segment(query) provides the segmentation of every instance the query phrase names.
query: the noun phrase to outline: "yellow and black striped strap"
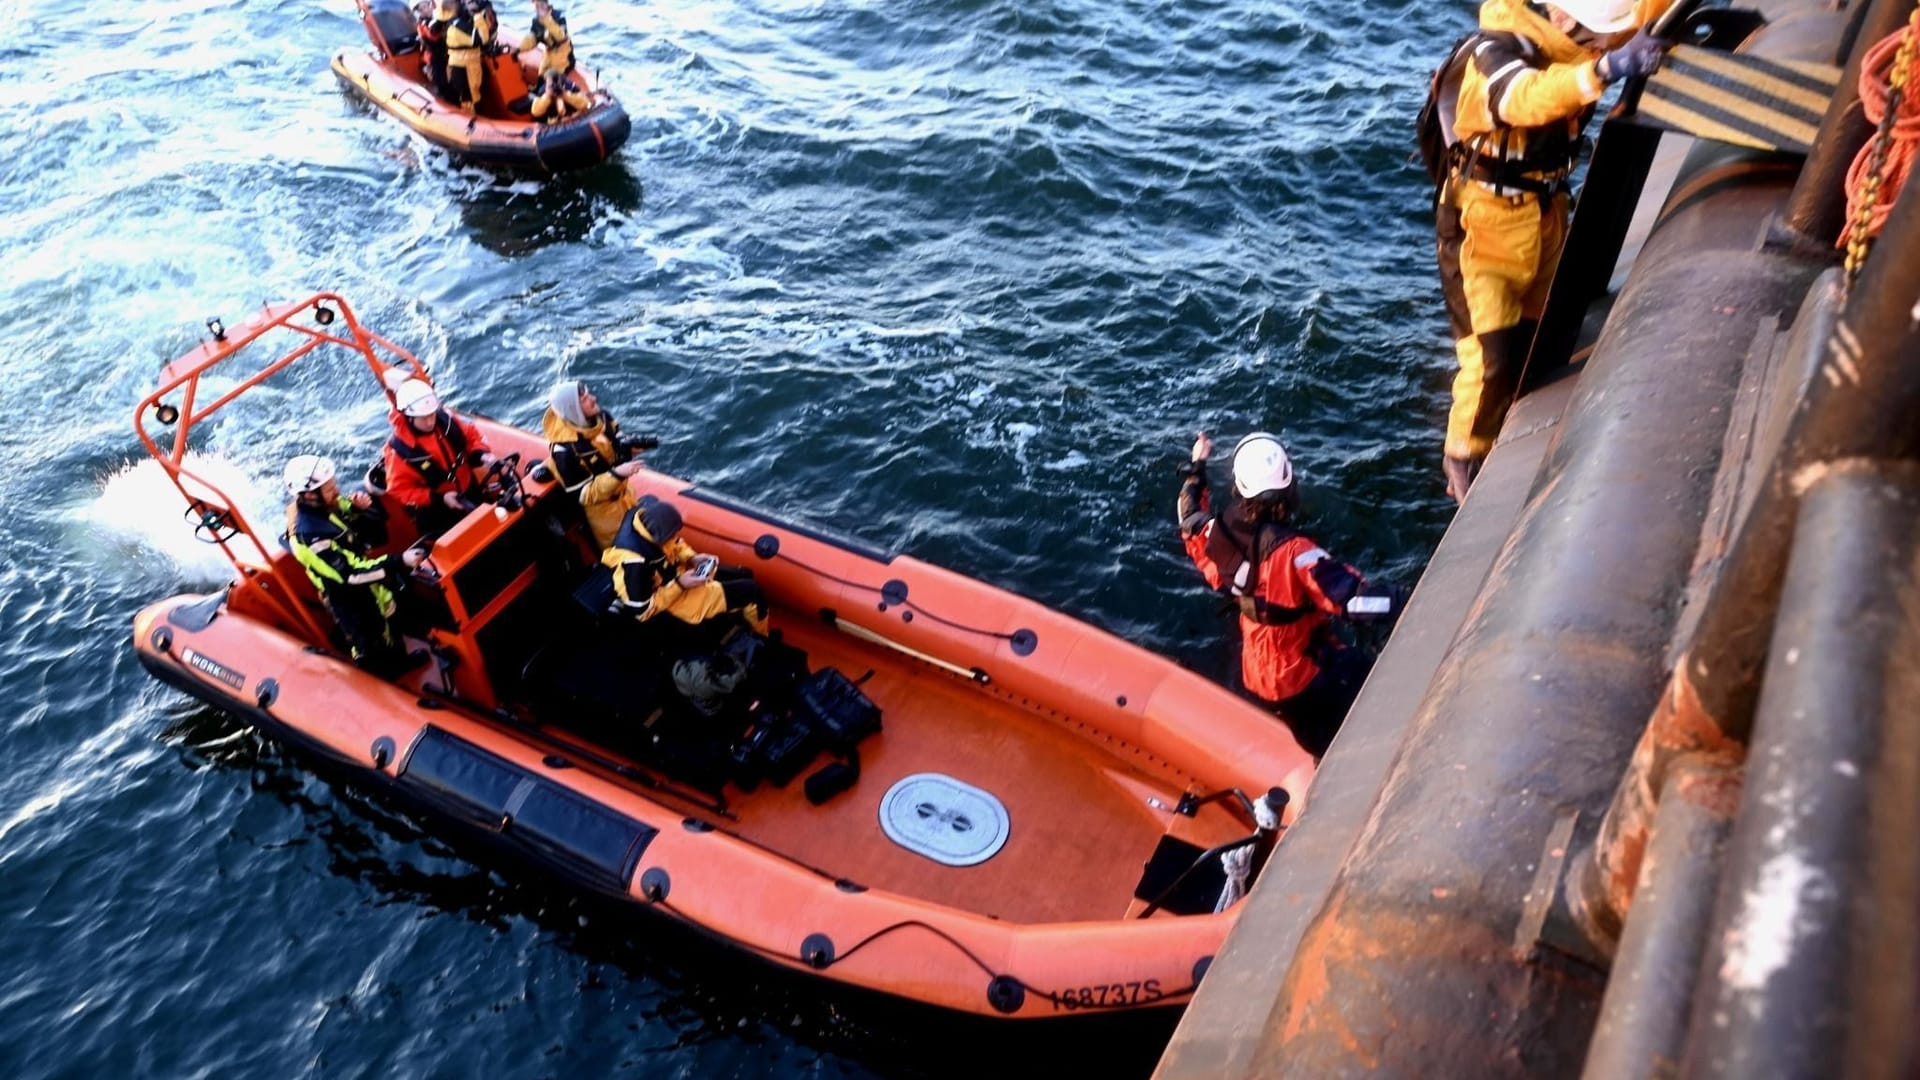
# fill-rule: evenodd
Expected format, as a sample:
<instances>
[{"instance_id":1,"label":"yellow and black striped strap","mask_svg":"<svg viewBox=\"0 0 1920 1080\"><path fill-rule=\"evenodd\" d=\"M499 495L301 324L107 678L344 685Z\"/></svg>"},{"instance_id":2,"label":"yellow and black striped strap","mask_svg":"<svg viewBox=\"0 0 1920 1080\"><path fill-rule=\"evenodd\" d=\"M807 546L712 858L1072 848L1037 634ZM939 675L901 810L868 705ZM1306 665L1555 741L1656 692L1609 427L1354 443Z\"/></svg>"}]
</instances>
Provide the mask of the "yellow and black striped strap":
<instances>
[{"instance_id":1,"label":"yellow and black striped strap","mask_svg":"<svg viewBox=\"0 0 1920 1080\"><path fill-rule=\"evenodd\" d=\"M1777 60L1687 46L1675 46L1657 72L1648 79L1638 103L1638 116L1643 120L1701 138L1757 148L1806 154L1840 78L1840 68L1815 62Z\"/></svg>"}]
</instances>

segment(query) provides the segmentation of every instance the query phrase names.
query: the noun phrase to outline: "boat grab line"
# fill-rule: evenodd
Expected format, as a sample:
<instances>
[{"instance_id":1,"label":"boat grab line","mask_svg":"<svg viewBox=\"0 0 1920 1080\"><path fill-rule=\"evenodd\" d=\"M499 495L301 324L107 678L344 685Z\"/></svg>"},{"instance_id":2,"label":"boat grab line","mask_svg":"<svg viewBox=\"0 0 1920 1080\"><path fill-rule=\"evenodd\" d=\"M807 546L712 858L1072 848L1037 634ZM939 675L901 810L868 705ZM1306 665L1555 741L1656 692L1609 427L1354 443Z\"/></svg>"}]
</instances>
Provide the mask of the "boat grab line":
<instances>
[{"instance_id":1,"label":"boat grab line","mask_svg":"<svg viewBox=\"0 0 1920 1080\"><path fill-rule=\"evenodd\" d=\"M921 920L903 920L875 930L838 955L829 956L817 954L798 958L804 963L821 970L840 964L868 945L899 930L916 927L926 930L945 942L993 980L1007 980L1040 997L1057 1002L1056 995L1033 985L1014 975L997 972L964 944L939 927ZM665 908L689 923L745 948L774 959L789 962L796 958L791 955L733 935L701 922L663 898L653 902L652 906ZM1197 978L1191 985L1167 993L1164 998L1175 998L1193 994L1200 984Z\"/></svg>"},{"instance_id":2,"label":"boat grab line","mask_svg":"<svg viewBox=\"0 0 1920 1080\"><path fill-rule=\"evenodd\" d=\"M838 584L882 595L884 604L898 605L948 627L967 632L1000 639L1013 644L1015 653L1022 656L1031 651L1038 638L1032 630L996 631L972 626L946 618L919 605L907 597L891 595L887 585L876 586L864 582L843 578L808 564L776 550L769 558L784 560L804 571ZM735 537L711 531L715 537L753 549L754 545L746 543Z\"/></svg>"}]
</instances>

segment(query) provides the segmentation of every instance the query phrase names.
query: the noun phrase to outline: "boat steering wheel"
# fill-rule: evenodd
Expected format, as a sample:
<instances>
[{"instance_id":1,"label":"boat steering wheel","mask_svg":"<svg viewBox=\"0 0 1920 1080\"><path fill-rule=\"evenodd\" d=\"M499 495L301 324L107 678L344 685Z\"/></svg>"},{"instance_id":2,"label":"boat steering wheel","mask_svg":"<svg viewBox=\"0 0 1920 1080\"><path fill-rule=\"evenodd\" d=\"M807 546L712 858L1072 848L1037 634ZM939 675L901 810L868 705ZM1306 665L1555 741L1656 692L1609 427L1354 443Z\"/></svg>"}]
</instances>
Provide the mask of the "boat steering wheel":
<instances>
[{"instance_id":1,"label":"boat steering wheel","mask_svg":"<svg viewBox=\"0 0 1920 1080\"><path fill-rule=\"evenodd\" d=\"M517 451L496 458L485 467L477 482L477 487L483 501L490 502L508 509L519 509L524 501L519 465L521 458Z\"/></svg>"}]
</instances>

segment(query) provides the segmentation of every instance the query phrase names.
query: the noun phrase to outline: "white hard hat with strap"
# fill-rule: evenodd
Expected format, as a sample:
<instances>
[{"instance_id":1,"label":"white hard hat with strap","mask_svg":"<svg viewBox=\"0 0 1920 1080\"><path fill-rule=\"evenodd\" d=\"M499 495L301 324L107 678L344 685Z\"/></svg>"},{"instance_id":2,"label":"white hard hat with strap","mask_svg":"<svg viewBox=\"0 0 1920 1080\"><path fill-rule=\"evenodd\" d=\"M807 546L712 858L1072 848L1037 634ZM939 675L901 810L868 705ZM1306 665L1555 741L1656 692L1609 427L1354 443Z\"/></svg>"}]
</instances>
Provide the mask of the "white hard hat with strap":
<instances>
[{"instance_id":1,"label":"white hard hat with strap","mask_svg":"<svg viewBox=\"0 0 1920 1080\"><path fill-rule=\"evenodd\" d=\"M1291 461L1276 436L1261 431L1246 435L1237 445L1231 458L1235 491L1244 498L1253 498L1268 492L1284 490L1292 486L1294 479Z\"/></svg>"},{"instance_id":2,"label":"white hard hat with strap","mask_svg":"<svg viewBox=\"0 0 1920 1080\"><path fill-rule=\"evenodd\" d=\"M1636 0L1546 0L1550 5L1558 8L1587 29L1598 34L1613 34L1634 27L1637 8Z\"/></svg>"},{"instance_id":3,"label":"white hard hat with strap","mask_svg":"<svg viewBox=\"0 0 1920 1080\"><path fill-rule=\"evenodd\" d=\"M430 385L417 378L410 378L401 382L394 390L394 408L404 416L413 417L431 416L440 410L440 401Z\"/></svg>"},{"instance_id":4,"label":"white hard hat with strap","mask_svg":"<svg viewBox=\"0 0 1920 1080\"><path fill-rule=\"evenodd\" d=\"M283 472L283 482L289 494L295 496L318 491L328 482L335 478L336 473L334 463L324 456L312 454L302 454L294 457L287 464Z\"/></svg>"}]
</instances>

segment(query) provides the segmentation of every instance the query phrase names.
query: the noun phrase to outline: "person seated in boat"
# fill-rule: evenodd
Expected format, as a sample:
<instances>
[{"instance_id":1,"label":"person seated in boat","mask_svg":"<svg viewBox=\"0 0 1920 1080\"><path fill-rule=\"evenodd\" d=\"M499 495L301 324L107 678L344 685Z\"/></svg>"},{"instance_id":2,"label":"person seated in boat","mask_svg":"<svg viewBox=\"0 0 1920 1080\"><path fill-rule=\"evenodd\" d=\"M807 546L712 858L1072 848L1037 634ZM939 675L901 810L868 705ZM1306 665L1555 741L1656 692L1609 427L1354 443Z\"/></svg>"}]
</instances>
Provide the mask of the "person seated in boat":
<instances>
[{"instance_id":1,"label":"person seated in boat","mask_svg":"<svg viewBox=\"0 0 1920 1080\"><path fill-rule=\"evenodd\" d=\"M614 415L600 406L597 398L582 380L568 378L555 383L548 393L548 407L542 419L542 429L549 446L548 468L563 489L577 498L584 511L598 551L607 548L638 500L625 480L640 469L639 454L658 446L658 439L649 436L623 437Z\"/></svg>"},{"instance_id":2,"label":"person seated in boat","mask_svg":"<svg viewBox=\"0 0 1920 1080\"><path fill-rule=\"evenodd\" d=\"M529 112L535 118L549 124L586 111L592 106L589 97L574 87L564 72L547 72L530 100Z\"/></svg>"},{"instance_id":3,"label":"person seated in boat","mask_svg":"<svg viewBox=\"0 0 1920 1080\"><path fill-rule=\"evenodd\" d=\"M435 96L446 98L450 96L448 77L448 57L445 32L454 12L453 5L444 0L436 6L434 0L421 0L414 9L419 27L419 34L425 56L426 72Z\"/></svg>"},{"instance_id":4,"label":"person seated in boat","mask_svg":"<svg viewBox=\"0 0 1920 1080\"><path fill-rule=\"evenodd\" d=\"M565 17L546 0L533 0L534 16L529 33L519 42L519 51L525 52L537 46L543 47L542 82L548 73L570 73L575 67L574 51Z\"/></svg>"},{"instance_id":5,"label":"person seated in boat","mask_svg":"<svg viewBox=\"0 0 1920 1080\"><path fill-rule=\"evenodd\" d=\"M618 605L644 622L663 614L688 624L698 624L735 612L758 634L767 631L765 597L750 568L720 566L714 557L697 553L681 536L683 517L672 504L647 495L628 515L600 561L612 570Z\"/></svg>"},{"instance_id":6,"label":"person seated in boat","mask_svg":"<svg viewBox=\"0 0 1920 1080\"><path fill-rule=\"evenodd\" d=\"M1233 500L1221 511L1211 509L1205 466L1213 444L1203 431L1194 442L1178 496L1177 519L1185 550L1210 586L1231 598L1238 608L1242 641L1241 678L1243 689L1286 722L1300 745L1317 759L1324 754L1368 674L1373 658L1362 649L1342 643L1330 620L1386 620L1396 616L1403 600L1397 589L1370 584L1353 566L1335 559L1291 523L1299 506L1298 484L1290 459L1276 436L1257 432L1242 439L1232 455Z\"/></svg>"},{"instance_id":7,"label":"person seated in boat","mask_svg":"<svg viewBox=\"0 0 1920 1080\"><path fill-rule=\"evenodd\" d=\"M481 471L494 460L485 438L471 422L446 411L430 384L412 377L399 381L393 390L392 433L383 450L383 464L388 490L401 504L424 537L438 536L457 523L479 502Z\"/></svg>"},{"instance_id":8,"label":"person seated in boat","mask_svg":"<svg viewBox=\"0 0 1920 1080\"><path fill-rule=\"evenodd\" d=\"M287 509L286 544L308 576L349 645L352 661L365 670L390 678L424 662L428 653L407 654L393 625L396 590L403 581L402 571L417 567L425 555L412 547L398 556L369 554L386 539L386 521L379 504L364 490L345 497L338 487L334 462L320 455L303 454L292 457L283 470L283 482L292 500Z\"/></svg>"},{"instance_id":9,"label":"person seated in boat","mask_svg":"<svg viewBox=\"0 0 1920 1080\"><path fill-rule=\"evenodd\" d=\"M448 87L445 96L448 101L470 116L475 115L484 83L484 66L480 31L472 14L461 0L442 0L436 16L445 22L444 37L448 62Z\"/></svg>"}]
</instances>

